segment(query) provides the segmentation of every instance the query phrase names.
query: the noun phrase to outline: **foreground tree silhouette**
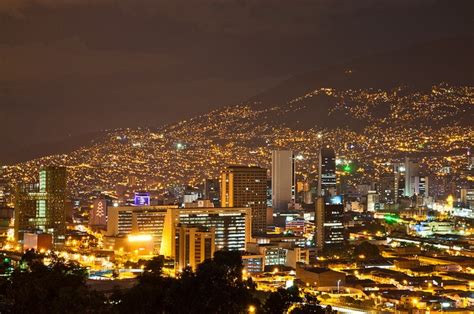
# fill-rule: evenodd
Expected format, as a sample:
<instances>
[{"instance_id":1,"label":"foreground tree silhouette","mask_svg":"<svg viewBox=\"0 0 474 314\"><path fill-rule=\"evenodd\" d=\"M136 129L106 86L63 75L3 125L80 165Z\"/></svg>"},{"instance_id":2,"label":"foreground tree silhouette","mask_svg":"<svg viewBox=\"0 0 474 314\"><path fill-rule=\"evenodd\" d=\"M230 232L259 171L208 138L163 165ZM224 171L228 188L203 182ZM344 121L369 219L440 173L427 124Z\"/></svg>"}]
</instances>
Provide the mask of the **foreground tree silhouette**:
<instances>
[{"instance_id":1,"label":"foreground tree silhouette","mask_svg":"<svg viewBox=\"0 0 474 314\"><path fill-rule=\"evenodd\" d=\"M206 261L199 265L195 273L187 267L177 279L163 277L161 271L164 261L160 258L155 258L146 265L144 274L140 278L138 284L124 294L118 308L121 313L232 313L241 313L246 312L250 305L258 307L258 301L253 298L252 294L254 287L251 281L243 281L242 276L242 260L239 252L219 251L215 253L214 258Z\"/></svg>"},{"instance_id":2,"label":"foreground tree silhouette","mask_svg":"<svg viewBox=\"0 0 474 314\"><path fill-rule=\"evenodd\" d=\"M88 289L85 283L87 276L86 270L75 263L71 262L66 262L62 259L52 255L51 263L47 266L41 261L41 257L33 252L27 252L22 260L22 267L14 270L9 281L5 283L4 288L5 297L7 301L8 312L19 313L99 313L106 310L104 304L104 300L101 295Z\"/></svg>"},{"instance_id":3,"label":"foreground tree silhouette","mask_svg":"<svg viewBox=\"0 0 474 314\"><path fill-rule=\"evenodd\" d=\"M272 292L267 299L264 306L264 312L270 314L278 314L285 313L289 308L293 304L302 301L299 291L298 287L293 286L287 289L279 288L276 292Z\"/></svg>"}]
</instances>

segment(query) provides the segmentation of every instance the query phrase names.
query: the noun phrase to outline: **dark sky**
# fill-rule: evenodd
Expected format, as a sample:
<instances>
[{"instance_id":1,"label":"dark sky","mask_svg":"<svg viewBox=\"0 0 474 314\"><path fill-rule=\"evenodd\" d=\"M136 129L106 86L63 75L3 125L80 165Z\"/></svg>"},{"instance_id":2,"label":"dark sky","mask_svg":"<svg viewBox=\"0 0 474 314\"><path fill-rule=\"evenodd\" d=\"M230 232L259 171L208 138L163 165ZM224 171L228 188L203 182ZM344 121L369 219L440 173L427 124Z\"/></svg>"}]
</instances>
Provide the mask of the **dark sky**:
<instances>
[{"instance_id":1,"label":"dark sky","mask_svg":"<svg viewBox=\"0 0 474 314\"><path fill-rule=\"evenodd\" d=\"M420 42L472 33L474 20L473 1L445 1L411 0L400 1L364 0L163 0L0 0L0 161L13 159L10 152L32 144L55 141L70 134L75 135L115 127L157 126L206 112L212 108L239 102L295 74L377 52L386 51Z\"/></svg>"}]
</instances>

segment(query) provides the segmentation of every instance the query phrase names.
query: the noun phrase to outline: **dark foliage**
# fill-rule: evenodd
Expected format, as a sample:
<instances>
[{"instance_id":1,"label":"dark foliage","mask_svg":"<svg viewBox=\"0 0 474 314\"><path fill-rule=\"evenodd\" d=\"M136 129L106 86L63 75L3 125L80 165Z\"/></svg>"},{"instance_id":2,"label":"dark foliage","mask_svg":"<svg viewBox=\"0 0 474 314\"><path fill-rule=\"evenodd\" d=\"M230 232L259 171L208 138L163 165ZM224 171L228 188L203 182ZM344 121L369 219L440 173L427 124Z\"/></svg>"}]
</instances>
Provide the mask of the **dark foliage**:
<instances>
[{"instance_id":1,"label":"dark foliage","mask_svg":"<svg viewBox=\"0 0 474 314\"><path fill-rule=\"evenodd\" d=\"M380 252L377 246L369 243L370 242L364 242L354 248L354 255L357 257L361 255L368 259L376 259L381 257Z\"/></svg>"},{"instance_id":2,"label":"dark foliage","mask_svg":"<svg viewBox=\"0 0 474 314\"><path fill-rule=\"evenodd\" d=\"M41 256L29 250L23 257L20 267L14 270L8 280L3 281L1 291L3 302L2 306L5 312L22 313L88 313L105 311L104 300L101 295L91 292L87 287L85 283L87 274L84 268L73 262L66 262L62 259L52 255L51 263L47 266L42 263Z\"/></svg>"},{"instance_id":3,"label":"dark foliage","mask_svg":"<svg viewBox=\"0 0 474 314\"><path fill-rule=\"evenodd\" d=\"M47 266L43 262L43 256L31 251L24 255L19 266L14 269L10 277L1 277L0 282L0 313L7 313L178 313L247 313L251 307L257 313L281 314L291 309L293 313L324 313L315 298L309 295L305 295L295 286L288 289L281 288L261 299L264 303L259 300L253 281L242 277L243 264L239 252L217 251L213 259L207 260L200 264L195 272L188 268L184 269L178 278L171 278L163 275L164 257L156 257L146 263L143 272L135 286L127 290L117 290L107 298L99 292L90 290L86 284L87 271L76 263L68 262L56 256L51 256L51 261Z\"/></svg>"}]
</instances>

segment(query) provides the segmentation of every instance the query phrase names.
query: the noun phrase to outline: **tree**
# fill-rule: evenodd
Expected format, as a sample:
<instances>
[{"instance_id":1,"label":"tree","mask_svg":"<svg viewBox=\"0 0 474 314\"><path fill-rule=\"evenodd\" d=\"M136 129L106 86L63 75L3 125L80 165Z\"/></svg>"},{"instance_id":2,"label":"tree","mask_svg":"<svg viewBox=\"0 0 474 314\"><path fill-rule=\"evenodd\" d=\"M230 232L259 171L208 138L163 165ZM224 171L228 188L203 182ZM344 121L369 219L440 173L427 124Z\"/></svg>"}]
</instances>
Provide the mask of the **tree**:
<instances>
[{"instance_id":1,"label":"tree","mask_svg":"<svg viewBox=\"0 0 474 314\"><path fill-rule=\"evenodd\" d=\"M242 260L239 252L217 251L212 259L207 260L200 264L194 273L190 267L185 268L178 278L168 278L162 277L161 272L163 265L163 259L156 258L148 262L137 285L131 289L123 293L121 301L117 307L118 311L122 313L210 313L241 313L246 311L251 304L258 307L259 303L252 295L254 287L251 281L242 280Z\"/></svg>"},{"instance_id":2,"label":"tree","mask_svg":"<svg viewBox=\"0 0 474 314\"><path fill-rule=\"evenodd\" d=\"M9 305L9 312L22 313L32 312L37 313L79 313L98 312L105 311L104 300L103 296L96 292L90 291L85 283L87 275L86 270L74 262L65 262L64 260L53 255L49 265L44 265L39 256L33 252L27 252L22 259L25 269L19 268L15 269L10 278L5 296Z\"/></svg>"},{"instance_id":3,"label":"tree","mask_svg":"<svg viewBox=\"0 0 474 314\"><path fill-rule=\"evenodd\" d=\"M250 281L244 281L242 277L243 266L240 252L234 251L216 251L213 258L205 261L199 265L194 276L182 277L181 286L185 304L191 304L192 308L188 308L182 313L234 313L245 312L250 305L257 305L258 303L252 296L251 292L254 288ZM186 289L193 289L192 291Z\"/></svg>"},{"instance_id":4,"label":"tree","mask_svg":"<svg viewBox=\"0 0 474 314\"><path fill-rule=\"evenodd\" d=\"M357 257L361 257L369 259L373 259L380 258L380 252L377 246L369 243L370 242L364 242L355 247L354 251L354 255Z\"/></svg>"},{"instance_id":5,"label":"tree","mask_svg":"<svg viewBox=\"0 0 474 314\"><path fill-rule=\"evenodd\" d=\"M264 306L264 312L270 314L280 314L284 313L289 309L292 304L300 302L303 300L300 296L299 288L295 285L287 289L283 288L278 288L277 291L271 293L267 299Z\"/></svg>"},{"instance_id":6,"label":"tree","mask_svg":"<svg viewBox=\"0 0 474 314\"><path fill-rule=\"evenodd\" d=\"M118 303L117 310L121 313L151 313L164 312L168 296L169 287L174 283L175 279L162 277L162 271L164 263L164 259L163 256L157 256L150 260L145 264L144 271L142 275L138 277L138 284L122 294L117 294L113 297L117 299L121 298Z\"/></svg>"}]
</instances>

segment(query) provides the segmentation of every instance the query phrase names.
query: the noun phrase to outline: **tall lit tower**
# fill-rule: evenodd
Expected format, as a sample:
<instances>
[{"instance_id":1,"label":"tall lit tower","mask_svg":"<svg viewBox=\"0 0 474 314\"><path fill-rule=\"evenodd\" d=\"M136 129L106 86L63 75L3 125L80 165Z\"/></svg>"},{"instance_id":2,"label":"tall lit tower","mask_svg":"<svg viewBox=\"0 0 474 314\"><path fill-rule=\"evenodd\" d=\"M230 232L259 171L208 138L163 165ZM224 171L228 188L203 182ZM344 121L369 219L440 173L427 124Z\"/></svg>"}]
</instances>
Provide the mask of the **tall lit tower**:
<instances>
[{"instance_id":1,"label":"tall lit tower","mask_svg":"<svg viewBox=\"0 0 474 314\"><path fill-rule=\"evenodd\" d=\"M341 195L329 198L318 197L316 201L315 224L315 243L318 251L323 251L327 249L335 249L340 248L343 246L345 239L343 222L344 208Z\"/></svg>"},{"instance_id":2,"label":"tall lit tower","mask_svg":"<svg viewBox=\"0 0 474 314\"><path fill-rule=\"evenodd\" d=\"M65 215L66 183L66 167L54 167L50 166L41 168L39 174L39 184L33 185L20 185L17 189L15 200L15 234L17 238L20 232L31 231L40 231L52 234L56 242L63 242L66 230Z\"/></svg>"},{"instance_id":3,"label":"tall lit tower","mask_svg":"<svg viewBox=\"0 0 474 314\"><path fill-rule=\"evenodd\" d=\"M295 160L293 152L289 150L284 150L278 151L272 151L272 169L271 173L272 177L272 201L273 209L278 212L279 211L288 210L288 203L294 203L296 194L295 165Z\"/></svg>"},{"instance_id":4,"label":"tall lit tower","mask_svg":"<svg viewBox=\"0 0 474 314\"><path fill-rule=\"evenodd\" d=\"M266 233L266 222L267 200L266 192L267 188L267 170L256 166L229 166L221 173L221 207L250 207L252 210L252 235Z\"/></svg>"},{"instance_id":5,"label":"tall lit tower","mask_svg":"<svg viewBox=\"0 0 474 314\"><path fill-rule=\"evenodd\" d=\"M318 190L318 196L332 196L336 195L336 159L334 150L328 146L320 148L319 163L319 167Z\"/></svg>"},{"instance_id":6,"label":"tall lit tower","mask_svg":"<svg viewBox=\"0 0 474 314\"><path fill-rule=\"evenodd\" d=\"M405 183L404 196L412 197L415 194L419 195L419 164L415 162L407 157L406 159L405 157Z\"/></svg>"}]
</instances>

